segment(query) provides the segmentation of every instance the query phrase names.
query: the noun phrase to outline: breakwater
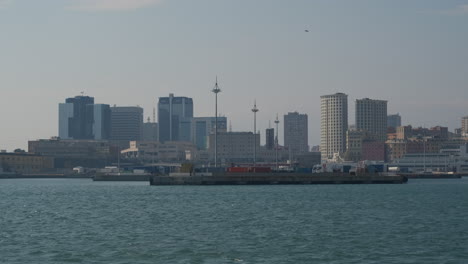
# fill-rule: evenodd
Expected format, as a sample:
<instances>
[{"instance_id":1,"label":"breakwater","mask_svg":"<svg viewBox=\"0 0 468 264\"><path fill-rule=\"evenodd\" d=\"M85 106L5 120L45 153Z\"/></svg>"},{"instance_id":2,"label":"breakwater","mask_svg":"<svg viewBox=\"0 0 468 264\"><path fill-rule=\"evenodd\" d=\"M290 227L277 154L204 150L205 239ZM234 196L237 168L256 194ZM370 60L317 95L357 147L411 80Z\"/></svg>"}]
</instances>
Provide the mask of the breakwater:
<instances>
[{"instance_id":1,"label":"breakwater","mask_svg":"<svg viewBox=\"0 0 468 264\"><path fill-rule=\"evenodd\" d=\"M342 173L319 173L315 174L295 173L217 173L211 176L184 175L170 176L150 176L150 185L260 185L283 184L399 184L406 183L408 179L404 176L398 175L387 176L389 175L371 174L368 173L359 175L353 175Z\"/></svg>"}]
</instances>

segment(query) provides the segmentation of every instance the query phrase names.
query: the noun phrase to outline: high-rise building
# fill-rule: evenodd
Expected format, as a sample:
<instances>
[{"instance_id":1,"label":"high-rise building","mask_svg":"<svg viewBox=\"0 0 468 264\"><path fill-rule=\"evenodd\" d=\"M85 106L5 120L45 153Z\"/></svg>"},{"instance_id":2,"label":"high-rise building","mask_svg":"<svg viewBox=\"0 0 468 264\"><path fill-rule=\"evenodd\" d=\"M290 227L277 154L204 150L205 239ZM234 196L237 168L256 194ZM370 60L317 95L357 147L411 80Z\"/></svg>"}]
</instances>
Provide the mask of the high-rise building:
<instances>
[{"instance_id":1,"label":"high-rise building","mask_svg":"<svg viewBox=\"0 0 468 264\"><path fill-rule=\"evenodd\" d=\"M292 155L291 159L293 159L299 154L304 153L309 151L308 140L308 118L307 114L300 114L297 112L291 112L284 116L284 144L289 150L291 155Z\"/></svg>"},{"instance_id":2,"label":"high-rise building","mask_svg":"<svg viewBox=\"0 0 468 264\"><path fill-rule=\"evenodd\" d=\"M89 111L88 105L94 105L94 98L86 96L77 96L73 98L67 98L65 103L59 104L59 137L65 139L93 139L93 119L92 115Z\"/></svg>"},{"instance_id":3,"label":"high-rise building","mask_svg":"<svg viewBox=\"0 0 468 264\"><path fill-rule=\"evenodd\" d=\"M92 120L93 120L92 124L93 139L98 140L106 140L110 139L111 129L111 113L110 106L106 104L95 104L93 105L88 105L88 109L87 111L90 115L92 112Z\"/></svg>"},{"instance_id":4,"label":"high-rise building","mask_svg":"<svg viewBox=\"0 0 468 264\"><path fill-rule=\"evenodd\" d=\"M401 126L401 116L398 114L387 115L387 126L388 128L392 128L396 130L396 128Z\"/></svg>"},{"instance_id":5,"label":"high-rise building","mask_svg":"<svg viewBox=\"0 0 468 264\"><path fill-rule=\"evenodd\" d=\"M356 100L356 109L355 113L356 117L356 129L358 130L367 131L370 138L379 141L385 141L387 137L387 101L381 100L375 100L367 98Z\"/></svg>"},{"instance_id":6,"label":"high-rise building","mask_svg":"<svg viewBox=\"0 0 468 264\"><path fill-rule=\"evenodd\" d=\"M269 150L274 149L275 145L275 141L274 128L269 128L267 129L266 130L266 141L265 148Z\"/></svg>"},{"instance_id":7,"label":"high-rise building","mask_svg":"<svg viewBox=\"0 0 468 264\"><path fill-rule=\"evenodd\" d=\"M331 95L327 95L321 96L321 143L320 148L322 155L322 161L333 159L335 153L342 154L346 151L346 132L348 128L348 112L347 95L343 93L338 93Z\"/></svg>"},{"instance_id":8,"label":"high-rise building","mask_svg":"<svg viewBox=\"0 0 468 264\"><path fill-rule=\"evenodd\" d=\"M116 141L126 142L126 146L131 141L136 141L141 140L142 135L143 131L143 109L140 107L124 107L112 106L111 109L111 140Z\"/></svg>"},{"instance_id":9,"label":"high-rise building","mask_svg":"<svg viewBox=\"0 0 468 264\"><path fill-rule=\"evenodd\" d=\"M148 118L148 122L144 123L143 126L143 130L142 141L154 141L152 142L158 141L158 123L152 122L151 122L150 118Z\"/></svg>"},{"instance_id":10,"label":"high-rise building","mask_svg":"<svg viewBox=\"0 0 468 264\"><path fill-rule=\"evenodd\" d=\"M468 136L468 116L464 116L466 117L463 117L461 122L462 126L461 128L462 136Z\"/></svg>"},{"instance_id":11,"label":"high-rise building","mask_svg":"<svg viewBox=\"0 0 468 264\"><path fill-rule=\"evenodd\" d=\"M176 97L172 94L170 94L169 97L160 97L158 104L158 113L159 135L159 142L172 141L179 141L181 136L185 141L187 136L190 132L190 126L186 125L191 121L188 119L193 117L193 102L192 98L182 97Z\"/></svg>"},{"instance_id":12,"label":"high-rise building","mask_svg":"<svg viewBox=\"0 0 468 264\"><path fill-rule=\"evenodd\" d=\"M198 149L207 149L208 145L208 138L210 134L214 134L215 130L216 118L214 117L195 117L191 119L191 141L196 145ZM218 117L218 133L222 133L227 132L227 117Z\"/></svg>"}]
</instances>

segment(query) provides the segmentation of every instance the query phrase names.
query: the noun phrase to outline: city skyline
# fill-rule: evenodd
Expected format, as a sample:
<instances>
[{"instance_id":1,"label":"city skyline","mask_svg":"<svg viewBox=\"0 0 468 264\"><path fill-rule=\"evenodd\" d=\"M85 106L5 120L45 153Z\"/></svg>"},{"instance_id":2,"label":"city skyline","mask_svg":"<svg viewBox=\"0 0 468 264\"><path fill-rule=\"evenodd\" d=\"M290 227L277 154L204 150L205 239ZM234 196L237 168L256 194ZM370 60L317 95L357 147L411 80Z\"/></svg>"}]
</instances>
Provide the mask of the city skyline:
<instances>
[{"instance_id":1,"label":"city skyline","mask_svg":"<svg viewBox=\"0 0 468 264\"><path fill-rule=\"evenodd\" d=\"M2 72L0 105L2 130L0 149L26 148L27 141L57 135L57 105L65 98L83 93L96 98L96 103L124 106L142 106L145 110L145 119L150 116L157 98L172 93L194 98L197 116L213 116L214 100L210 92L217 74L222 92L219 96L219 112L230 119L234 131L252 131L250 111L254 98L262 110L258 115L257 129L263 131L276 115L296 111L309 115L309 145L318 145L320 140L320 95L342 92L349 95L348 102L367 97L389 101L388 113L401 113L405 124L416 126L447 126L452 131L460 126L461 117L468 115L466 85L468 30L465 26L468 14L463 7L468 1L393 1L389 2L361 1L291 1L287 3L278 1L217 1L160 1L156 2L118 1L120 6L111 6L100 1L85 1L78 8L77 1L60 2L55 0L35 2L14 0L0 2L2 55L0 66ZM349 116L354 117L354 108L350 104Z\"/></svg>"}]
</instances>

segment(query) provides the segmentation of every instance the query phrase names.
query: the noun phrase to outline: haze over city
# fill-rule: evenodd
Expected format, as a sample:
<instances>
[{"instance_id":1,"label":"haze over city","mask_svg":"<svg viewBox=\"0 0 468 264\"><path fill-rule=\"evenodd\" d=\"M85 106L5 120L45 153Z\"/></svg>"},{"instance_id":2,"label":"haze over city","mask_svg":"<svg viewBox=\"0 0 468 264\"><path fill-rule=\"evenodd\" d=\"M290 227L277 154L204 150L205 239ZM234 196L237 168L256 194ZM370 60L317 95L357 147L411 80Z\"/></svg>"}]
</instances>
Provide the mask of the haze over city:
<instances>
[{"instance_id":1,"label":"haze over city","mask_svg":"<svg viewBox=\"0 0 468 264\"><path fill-rule=\"evenodd\" d=\"M28 140L58 136L58 106L64 99L82 93L95 97L97 103L123 106L139 105L145 109L145 118L151 116L158 99L171 93L194 98L194 111L197 116L212 116L214 111L214 96L210 91L217 75L222 92L219 96L219 112L229 118L235 131L252 131L252 108L255 98L259 109L256 129L263 131L276 116L294 111L309 114L309 145L318 145L320 136L320 95L342 92L349 95L349 123L354 124L354 99L366 98L388 100L388 113L401 113L404 124L416 126L448 126L451 131L460 126L460 117L467 115L468 47L468 1L377 1L373 0L359 1L251 1L127 0L113 1L99 0L39 1L12 0L0 2L1 79L0 120L2 126L1 149L26 148Z\"/></svg>"}]
</instances>

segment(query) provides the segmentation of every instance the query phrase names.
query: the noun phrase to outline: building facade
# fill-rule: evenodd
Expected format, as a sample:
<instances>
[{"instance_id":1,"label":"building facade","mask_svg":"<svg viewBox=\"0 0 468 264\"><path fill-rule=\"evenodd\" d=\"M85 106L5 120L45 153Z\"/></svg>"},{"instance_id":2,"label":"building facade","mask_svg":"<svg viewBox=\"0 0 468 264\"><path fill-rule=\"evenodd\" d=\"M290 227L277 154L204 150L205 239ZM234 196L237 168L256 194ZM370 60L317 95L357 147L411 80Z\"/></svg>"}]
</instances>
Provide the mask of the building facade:
<instances>
[{"instance_id":1,"label":"building facade","mask_svg":"<svg viewBox=\"0 0 468 264\"><path fill-rule=\"evenodd\" d=\"M366 136L366 132L361 130L348 130L346 134L346 144L347 144L345 153L344 158L347 161L360 161L362 156L362 145L364 140Z\"/></svg>"},{"instance_id":2,"label":"building facade","mask_svg":"<svg viewBox=\"0 0 468 264\"><path fill-rule=\"evenodd\" d=\"M255 134L256 139L254 141L254 134L251 132L226 132L222 133L218 133L217 154L219 160L224 163L240 163L253 162L254 150L254 142L255 142L258 155L260 152L260 134ZM214 159L214 145L215 139L214 134L209 134L209 141L208 150Z\"/></svg>"},{"instance_id":3,"label":"building facade","mask_svg":"<svg viewBox=\"0 0 468 264\"><path fill-rule=\"evenodd\" d=\"M93 120L92 124L93 140L109 140L111 133L111 113L110 106L106 104L96 104L92 105L88 105L88 113L92 115L92 120Z\"/></svg>"},{"instance_id":4,"label":"building facade","mask_svg":"<svg viewBox=\"0 0 468 264\"><path fill-rule=\"evenodd\" d=\"M124 142L128 142L142 139L143 131L143 109L140 107L126 107L112 106L111 109L111 140L116 141Z\"/></svg>"},{"instance_id":5,"label":"building facade","mask_svg":"<svg viewBox=\"0 0 468 264\"><path fill-rule=\"evenodd\" d=\"M0 167L1 171L5 172L20 173L38 173L52 170L54 167L54 158L40 155L36 155L28 153L0 153Z\"/></svg>"},{"instance_id":6,"label":"building facade","mask_svg":"<svg viewBox=\"0 0 468 264\"><path fill-rule=\"evenodd\" d=\"M94 105L94 98L86 96L77 96L73 98L67 98L65 103L59 104L59 137L66 139L93 139L93 119L92 112L88 111L90 110L89 105Z\"/></svg>"},{"instance_id":7,"label":"building facade","mask_svg":"<svg viewBox=\"0 0 468 264\"><path fill-rule=\"evenodd\" d=\"M308 139L308 118L307 114L300 114L297 112L291 112L284 116L284 145L289 149L291 156L292 154L291 160L299 154L309 152Z\"/></svg>"},{"instance_id":8,"label":"building facade","mask_svg":"<svg viewBox=\"0 0 468 264\"><path fill-rule=\"evenodd\" d=\"M148 120L149 121L143 124L142 141L158 141L158 123L152 122L151 122L149 118Z\"/></svg>"},{"instance_id":9,"label":"building facade","mask_svg":"<svg viewBox=\"0 0 468 264\"><path fill-rule=\"evenodd\" d=\"M390 128L396 129L396 128L401 126L401 116L398 114L387 115L387 127Z\"/></svg>"},{"instance_id":10,"label":"building facade","mask_svg":"<svg viewBox=\"0 0 468 264\"><path fill-rule=\"evenodd\" d=\"M45 139L30 141L28 143L28 153L36 155L41 155L55 158L54 164L56 168L72 168L77 166L81 166L91 168L101 168L110 165L118 159L117 148L112 145L107 141L95 140L65 140L58 138L54 138L52 139Z\"/></svg>"},{"instance_id":11,"label":"building facade","mask_svg":"<svg viewBox=\"0 0 468 264\"><path fill-rule=\"evenodd\" d=\"M269 128L267 129L266 130L265 145L266 149L268 149L270 150L275 148L275 134L274 128Z\"/></svg>"},{"instance_id":12,"label":"building facade","mask_svg":"<svg viewBox=\"0 0 468 264\"><path fill-rule=\"evenodd\" d=\"M356 100L356 109L355 113L356 119L356 129L358 130L367 131L369 136L370 137L375 140L385 142L387 138L387 101L381 100L375 100L367 98Z\"/></svg>"},{"instance_id":13,"label":"building facade","mask_svg":"<svg viewBox=\"0 0 468 264\"><path fill-rule=\"evenodd\" d=\"M468 116L466 116L462 118L461 123L461 132L462 136L467 137L468 137Z\"/></svg>"},{"instance_id":14,"label":"building facade","mask_svg":"<svg viewBox=\"0 0 468 264\"><path fill-rule=\"evenodd\" d=\"M321 143L320 148L322 155L322 161L333 159L335 153L340 154L344 153L346 150L346 132L348 128L348 110L347 95L343 93L338 93L331 95L327 95L321 96Z\"/></svg>"},{"instance_id":15,"label":"building facade","mask_svg":"<svg viewBox=\"0 0 468 264\"><path fill-rule=\"evenodd\" d=\"M206 149L208 148L208 139L209 135L215 133L216 123L216 117L195 117L191 119L191 137L189 141L193 142L199 150ZM218 133L223 133L227 132L227 117L218 117Z\"/></svg>"},{"instance_id":16,"label":"building facade","mask_svg":"<svg viewBox=\"0 0 468 264\"><path fill-rule=\"evenodd\" d=\"M122 156L124 159L135 160L145 163L166 162L182 162L191 161L196 155L196 148L194 144L190 142L170 142L142 141L131 141L129 148L121 151Z\"/></svg>"},{"instance_id":17,"label":"building facade","mask_svg":"<svg viewBox=\"0 0 468 264\"><path fill-rule=\"evenodd\" d=\"M192 98L182 97L174 97L174 94L170 94L169 97L160 97L158 103L158 113L159 135L159 141L163 142L168 141L180 141L180 135L185 138L190 132L189 119L193 117L193 102ZM187 139L183 138L185 140Z\"/></svg>"}]
</instances>

